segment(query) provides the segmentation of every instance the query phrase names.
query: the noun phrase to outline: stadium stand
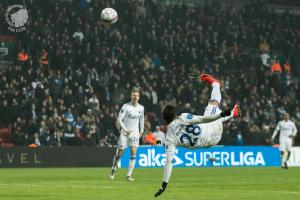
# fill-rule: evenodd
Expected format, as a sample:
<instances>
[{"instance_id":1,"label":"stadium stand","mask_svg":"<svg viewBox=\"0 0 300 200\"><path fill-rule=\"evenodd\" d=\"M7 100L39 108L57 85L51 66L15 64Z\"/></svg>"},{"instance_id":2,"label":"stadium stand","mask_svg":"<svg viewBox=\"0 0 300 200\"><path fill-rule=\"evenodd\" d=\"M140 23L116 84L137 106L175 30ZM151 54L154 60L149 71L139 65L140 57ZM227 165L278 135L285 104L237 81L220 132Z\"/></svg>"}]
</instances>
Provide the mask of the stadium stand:
<instances>
[{"instance_id":1,"label":"stadium stand","mask_svg":"<svg viewBox=\"0 0 300 200\"><path fill-rule=\"evenodd\" d=\"M26 2L30 18L23 33L13 33L4 28L0 28L0 35L17 35L21 42L20 53L23 48L29 58L21 58L6 70L0 71L0 95L1 101L0 114L0 137L2 146L38 144L54 146L69 145L107 146L105 139L109 132L118 135L118 131L115 126L116 116L122 104L129 99L129 91L133 86L140 85L142 92L141 103L146 107L146 131L153 131L156 125L163 125L160 110L165 103L176 103L180 112L203 113L208 100L209 88L188 79L188 74L195 69L201 72L212 73L223 81L223 107L229 107L236 102L240 103L242 110L242 116L240 120L227 123L221 143L225 145L270 145L270 138L276 122L285 112L289 112L300 128L300 84L299 80L300 70L300 16L289 11L280 14L273 11L265 1L249 1L239 8L231 4L222 4L218 1L207 3L203 7L196 5L189 6L182 4L167 5L159 1L150 0L144 1L92 1L43 1L31 0ZM111 27L102 24L99 16L101 9L108 6L115 8L120 16L118 22ZM0 6L1 13L4 13L8 2L4 1ZM3 19L0 27L8 26Z\"/></svg>"}]
</instances>

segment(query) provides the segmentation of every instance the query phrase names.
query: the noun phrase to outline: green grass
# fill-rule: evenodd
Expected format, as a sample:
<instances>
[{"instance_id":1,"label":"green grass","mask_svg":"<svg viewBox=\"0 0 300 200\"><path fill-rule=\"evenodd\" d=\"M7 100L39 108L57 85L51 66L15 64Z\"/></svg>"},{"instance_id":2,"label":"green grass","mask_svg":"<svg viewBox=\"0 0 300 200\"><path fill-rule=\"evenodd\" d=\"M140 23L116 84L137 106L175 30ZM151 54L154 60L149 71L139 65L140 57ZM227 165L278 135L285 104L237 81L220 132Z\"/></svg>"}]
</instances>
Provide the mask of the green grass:
<instances>
[{"instance_id":1,"label":"green grass","mask_svg":"<svg viewBox=\"0 0 300 200\"><path fill-rule=\"evenodd\" d=\"M163 169L136 169L134 173L135 182L129 182L125 181L126 169L120 169L117 174L116 179L112 181L108 179L110 168L47 168L43 169L0 169L0 200L19 200L23 199L38 200L114 200L143 200L154 199L153 195L161 184ZM265 199L276 200L290 200L300 199L300 168L291 168L288 170L283 170L279 168L174 168L171 180L166 191L157 199L166 200L196 200L200 199L215 200L231 200L238 199L261 200Z\"/></svg>"}]
</instances>

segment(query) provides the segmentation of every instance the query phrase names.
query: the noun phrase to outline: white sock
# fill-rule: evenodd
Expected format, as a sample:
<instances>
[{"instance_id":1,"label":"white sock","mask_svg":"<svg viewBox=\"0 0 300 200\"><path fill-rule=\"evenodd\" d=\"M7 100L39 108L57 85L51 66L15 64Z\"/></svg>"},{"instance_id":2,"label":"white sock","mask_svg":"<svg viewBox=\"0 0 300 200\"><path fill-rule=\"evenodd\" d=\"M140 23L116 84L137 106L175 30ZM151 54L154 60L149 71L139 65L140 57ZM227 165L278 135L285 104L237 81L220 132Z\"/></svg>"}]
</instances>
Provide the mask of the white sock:
<instances>
[{"instance_id":1,"label":"white sock","mask_svg":"<svg viewBox=\"0 0 300 200\"><path fill-rule=\"evenodd\" d=\"M167 183L168 183L172 172L173 164L174 163L172 163L176 147L174 146L166 146L166 160L164 168L164 176L163 181Z\"/></svg>"},{"instance_id":2,"label":"white sock","mask_svg":"<svg viewBox=\"0 0 300 200\"><path fill-rule=\"evenodd\" d=\"M164 169L164 176L163 181L168 183L172 172L173 165L172 160L168 160L168 159L167 157ZM172 158L173 160L173 155Z\"/></svg>"},{"instance_id":3,"label":"white sock","mask_svg":"<svg viewBox=\"0 0 300 200\"><path fill-rule=\"evenodd\" d=\"M131 176L135 165L136 159L135 158L137 157L133 156L135 157L130 157L130 159L129 163L127 176Z\"/></svg>"},{"instance_id":4,"label":"white sock","mask_svg":"<svg viewBox=\"0 0 300 200\"><path fill-rule=\"evenodd\" d=\"M220 84L218 82L214 82L211 84L212 88L211 96L210 100L216 100L220 105L221 99Z\"/></svg>"}]
</instances>

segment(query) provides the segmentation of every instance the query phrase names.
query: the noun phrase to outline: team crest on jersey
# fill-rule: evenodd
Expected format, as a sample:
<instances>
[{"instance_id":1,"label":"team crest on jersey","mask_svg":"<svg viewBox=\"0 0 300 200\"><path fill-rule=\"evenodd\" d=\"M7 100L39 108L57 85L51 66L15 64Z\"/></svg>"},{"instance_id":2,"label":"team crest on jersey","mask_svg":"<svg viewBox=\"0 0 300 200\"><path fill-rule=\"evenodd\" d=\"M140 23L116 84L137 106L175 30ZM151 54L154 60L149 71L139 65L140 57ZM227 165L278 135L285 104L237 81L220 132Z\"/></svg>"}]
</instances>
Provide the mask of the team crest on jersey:
<instances>
[{"instance_id":1,"label":"team crest on jersey","mask_svg":"<svg viewBox=\"0 0 300 200\"><path fill-rule=\"evenodd\" d=\"M129 113L128 116L129 118L133 119L137 119L141 116L139 115L134 115L131 113Z\"/></svg>"},{"instance_id":2,"label":"team crest on jersey","mask_svg":"<svg viewBox=\"0 0 300 200\"><path fill-rule=\"evenodd\" d=\"M191 114L189 114L185 117L190 120L191 119L193 118L193 115Z\"/></svg>"}]
</instances>

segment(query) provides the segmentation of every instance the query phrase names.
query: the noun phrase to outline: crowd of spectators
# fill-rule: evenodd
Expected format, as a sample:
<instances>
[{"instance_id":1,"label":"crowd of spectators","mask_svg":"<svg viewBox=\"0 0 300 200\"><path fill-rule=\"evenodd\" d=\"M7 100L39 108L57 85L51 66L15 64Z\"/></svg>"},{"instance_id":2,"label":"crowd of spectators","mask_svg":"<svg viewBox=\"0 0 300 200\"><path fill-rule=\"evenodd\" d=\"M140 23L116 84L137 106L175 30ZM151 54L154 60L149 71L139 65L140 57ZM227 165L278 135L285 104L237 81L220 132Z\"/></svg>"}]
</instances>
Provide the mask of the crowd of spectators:
<instances>
[{"instance_id":1,"label":"crowd of spectators","mask_svg":"<svg viewBox=\"0 0 300 200\"><path fill-rule=\"evenodd\" d=\"M117 115L121 105L129 100L130 89L134 86L141 87L141 101L146 111L145 134L150 135L152 131L164 130L164 124L161 118L161 107L167 103L176 104L179 113L186 112L203 114L211 92L209 87L189 78L189 73L194 70L213 74L222 81L222 108L232 107L238 101L242 109L242 118L225 123L221 144L230 145L269 145L271 135L277 122L285 112L289 112L297 127L300 128L300 118L299 61L297 57L300 53L300 17L290 12L276 14L269 10L264 1L252 1L239 9L229 4L224 6L216 2L207 3L204 7L188 6L183 4L165 5L153 0L130 1L126 0L100 1L44 1L28 0L26 5L30 16L25 32L15 34L21 41L22 47L28 56L4 72L0 72L0 120L1 126L11 126L14 144L19 145L29 144L58 146L63 145L114 146L117 141L118 131L115 125ZM111 27L102 23L99 16L101 9L108 6L117 9L119 16L118 22ZM1 28L0 34L14 34ZM3 3L0 7L1 13L7 8Z\"/></svg>"}]
</instances>

